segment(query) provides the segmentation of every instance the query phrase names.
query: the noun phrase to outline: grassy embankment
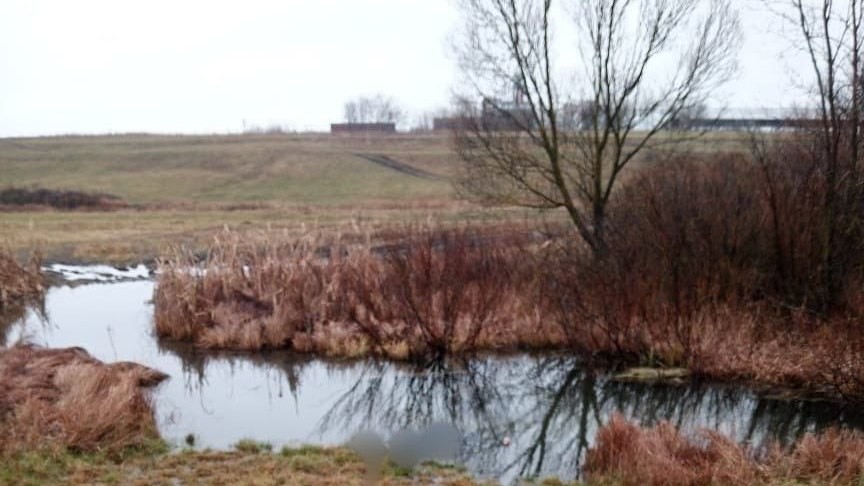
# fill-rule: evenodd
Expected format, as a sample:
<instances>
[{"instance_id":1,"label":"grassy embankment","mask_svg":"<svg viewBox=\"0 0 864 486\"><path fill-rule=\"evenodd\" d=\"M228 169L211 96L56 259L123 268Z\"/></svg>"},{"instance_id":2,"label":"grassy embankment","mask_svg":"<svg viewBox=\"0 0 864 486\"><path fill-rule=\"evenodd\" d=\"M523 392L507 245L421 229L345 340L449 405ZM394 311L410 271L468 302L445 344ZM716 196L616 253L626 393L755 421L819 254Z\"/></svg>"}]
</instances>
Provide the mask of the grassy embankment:
<instances>
[{"instance_id":1,"label":"grassy embankment","mask_svg":"<svg viewBox=\"0 0 864 486\"><path fill-rule=\"evenodd\" d=\"M367 224L421 221L430 216L445 221L495 221L537 217L535 213L504 208L484 209L458 200L447 178L457 174L460 166L451 149L448 133L363 137L335 137L323 134L176 136L134 135L0 139L0 187L33 187L111 194L138 209L74 212L19 210L10 207L0 211L0 238L20 254L39 247L47 260L130 263L160 256L170 244L181 243L204 249L213 234L226 225L245 231L269 226L295 228L302 224L334 229L358 220ZM434 176L428 179L409 174L362 159L355 154L380 154ZM712 134L707 141L693 146L703 150L741 147L741 134Z\"/></svg>"},{"instance_id":2,"label":"grassy embankment","mask_svg":"<svg viewBox=\"0 0 864 486\"><path fill-rule=\"evenodd\" d=\"M495 217L498 211L487 212L457 201L447 178L458 169L445 135L403 135L371 138L312 135L153 136L127 135L118 136L0 139L0 187L37 187L111 194L136 207L111 211L0 210L0 238L19 254L39 247L47 260L92 261L126 263L154 258L175 242L203 248L215 231L227 226L241 230L308 225L331 228L359 221L368 224L422 220L432 215L445 221ZM419 177L378 165L354 154L383 154L437 177Z\"/></svg>"},{"instance_id":3,"label":"grassy embankment","mask_svg":"<svg viewBox=\"0 0 864 486\"><path fill-rule=\"evenodd\" d=\"M369 469L357 455L347 449L310 447L286 448L274 453L269 445L246 441L229 452L185 450L171 455L157 445L149 448L125 451L120 454L92 453L88 454L31 452L4 457L0 464L0 484L30 485L53 484L77 485L228 484L280 485L409 485L426 484L466 486L496 483L473 478L458 468L429 462L408 471L387 462L378 475L370 475ZM864 437L857 433L830 431L820 435L809 434L788 449L776 448L760 451L736 444L727 438L706 430L696 439L683 436L672 425L664 423L652 428L642 428L616 417L598 431L598 442L587 454L584 481L565 482L551 477L523 483L550 486L705 486L714 485L747 486L815 485L854 486L864 482Z\"/></svg>"}]
</instances>

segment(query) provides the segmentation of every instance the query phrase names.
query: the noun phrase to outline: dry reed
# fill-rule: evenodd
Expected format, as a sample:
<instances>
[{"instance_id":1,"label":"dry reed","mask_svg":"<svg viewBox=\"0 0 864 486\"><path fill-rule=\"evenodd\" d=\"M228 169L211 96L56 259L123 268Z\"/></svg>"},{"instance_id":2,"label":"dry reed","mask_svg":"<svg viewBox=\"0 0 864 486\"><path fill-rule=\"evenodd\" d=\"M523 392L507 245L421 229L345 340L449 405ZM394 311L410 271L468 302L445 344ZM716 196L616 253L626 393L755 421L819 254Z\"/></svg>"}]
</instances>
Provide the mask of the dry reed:
<instances>
[{"instance_id":1,"label":"dry reed","mask_svg":"<svg viewBox=\"0 0 864 486\"><path fill-rule=\"evenodd\" d=\"M41 270L41 258L35 254L26 265L21 265L11 253L0 248L0 311L7 307L25 302L32 302L38 299L43 295L46 285L44 276Z\"/></svg>"},{"instance_id":2,"label":"dry reed","mask_svg":"<svg viewBox=\"0 0 864 486\"><path fill-rule=\"evenodd\" d=\"M295 241L270 232L250 240L229 232L219 236L202 264L186 253L161 264L155 298L155 327L159 337L193 342L203 348L228 348L252 350L276 348L346 357L374 354L397 359L420 358L488 349L515 349L521 347L561 346L560 335L553 326L540 324L536 310L520 295L532 287L529 276L514 277L520 255L514 242L490 244L486 236L470 229L413 228L395 244L375 247L367 242L356 243L357 238L312 234Z\"/></svg>"},{"instance_id":3,"label":"dry reed","mask_svg":"<svg viewBox=\"0 0 864 486\"><path fill-rule=\"evenodd\" d=\"M160 337L192 342L201 347L246 349L279 348L344 357L374 354L396 359L423 358L485 350L556 348L579 353L590 363L686 367L698 376L851 401L864 401L864 295L860 290L864 275L864 246L850 243L835 250L847 265L831 275L832 282L843 282L843 294L832 298L820 271L819 206L805 210L817 197L800 198L794 190L772 193L783 200L772 205L761 185L762 167L733 156L718 155L711 159L677 159L642 170L630 180L610 206L606 252L599 256L565 235L540 244L525 238L521 228L499 228L493 237L480 230L408 227L388 234L389 245L374 247L363 236L313 235L295 241L269 232L246 242L233 232L221 235L202 264L187 254L162 263L156 295L156 331ZM773 183L804 184L794 170L772 172ZM799 244L786 238L799 226L815 233ZM783 202L783 215L772 208Z\"/></svg>"},{"instance_id":4,"label":"dry reed","mask_svg":"<svg viewBox=\"0 0 864 486\"><path fill-rule=\"evenodd\" d=\"M852 485L864 480L864 435L858 432L830 430L818 435L809 434L787 449L774 445L760 451L741 445L715 432L703 430L694 437L687 437L667 422L650 428L643 428L615 415L609 423L598 431L595 445L588 452L583 469L590 483L606 484L666 486L807 484L834 485Z\"/></svg>"},{"instance_id":5,"label":"dry reed","mask_svg":"<svg viewBox=\"0 0 864 486\"><path fill-rule=\"evenodd\" d=\"M77 451L108 451L144 445L159 437L152 405L146 390L168 377L157 371L131 363L105 364L91 357L81 348L49 349L23 345L0 350L0 455L27 450L65 448Z\"/></svg>"}]
</instances>

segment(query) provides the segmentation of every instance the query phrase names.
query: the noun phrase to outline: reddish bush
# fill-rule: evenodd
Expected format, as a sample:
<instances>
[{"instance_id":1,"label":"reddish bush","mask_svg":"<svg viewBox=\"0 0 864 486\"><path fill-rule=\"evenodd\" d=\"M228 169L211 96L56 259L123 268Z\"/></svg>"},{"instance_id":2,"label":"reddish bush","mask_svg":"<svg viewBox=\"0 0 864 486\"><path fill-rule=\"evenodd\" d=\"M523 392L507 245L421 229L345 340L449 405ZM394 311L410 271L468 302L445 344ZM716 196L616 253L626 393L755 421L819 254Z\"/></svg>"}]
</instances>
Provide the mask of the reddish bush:
<instances>
[{"instance_id":1,"label":"reddish bush","mask_svg":"<svg viewBox=\"0 0 864 486\"><path fill-rule=\"evenodd\" d=\"M624 485L688 486L711 485L762 485L795 483L835 485L852 485L864 479L864 436L857 432L831 430L820 435L808 434L790 448L775 446L765 451L757 451L737 444L716 432L704 431L691 438L685 436L669 423L663 423L651 428L643 428L627 421L620 416L614 416L609 423L598 431L595 445L587 452L584 470L590 482L602 483L606 481Z\"/></svg>"},{"instance_id":2,"label":"reddish bush","mask_svg":"<svg viewBox=\"0 0 864 486\"><path fill-rule=\"evenodd\" d=\"M257 240L241 241L237 235L226 233L219 238L201 266L186 256L162 263L155 298L157 335L170 339L192 341L201 347L246 349L283 348L341 356L377 354L399 359L439 357L445 354L470 352L482 349L513 349L524 346L554 346L558 335L542 325L524 326L539 316L532 301L519 297L524 290L514 272L521 264L517 246L486 241L483 234L467 229L441 230L415 228L396 244L374 249L370 244L348 244L339 239L312 235L303 240L285 240L270 233Z\"/></svg>"}]
</instances>

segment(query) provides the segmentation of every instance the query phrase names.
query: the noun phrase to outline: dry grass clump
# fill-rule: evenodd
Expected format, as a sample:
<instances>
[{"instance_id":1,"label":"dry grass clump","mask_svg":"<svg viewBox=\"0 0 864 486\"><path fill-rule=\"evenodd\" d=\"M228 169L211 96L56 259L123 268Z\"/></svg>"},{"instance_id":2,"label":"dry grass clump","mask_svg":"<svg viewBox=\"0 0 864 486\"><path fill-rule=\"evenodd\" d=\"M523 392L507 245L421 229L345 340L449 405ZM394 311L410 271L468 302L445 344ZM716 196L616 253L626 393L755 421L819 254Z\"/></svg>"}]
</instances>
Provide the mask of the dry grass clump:
<instances>
[{"instance_id":1,"label":"dry grass clump","mask_svg":"<svg viewBox=\"0 0 864 486\"><path fill-rule=\"evenodd\" d=\"M561 345L559 334L554 327L540 325L533 304L520 296L533 286L530 274L520 272L520 254L516 243L490 244L481 233L469 229L412 228L395 244L377 247L350 237L313 235L294 240L270 232L250 240L229 232L220 235L202 264L187 254L161 263L155 297L155 327L159 337L193 342L199 347L244 349L283 348L346 357L373 354L399 359L426 357L488 349L515 349L530 341L535 346Z\"/></svg>"},{"instance_id":2,"label":"dry grass clump","mask_svg":"<svg viewBox=\"0 0 864 486\"><path fill-rule=\"evenodd\" d=\"M0 350L0 455L26 450L66 448L77 451L105 451L143 445L159 437L153 409L146 391L168 377L157 371L131 363L105 364L93 358L80 348L50 349L22 345Z\"/></svg>"},{"instance_id":3,"label":"dry grass clump","mask_svg":"<svg viewBox=\"0 0 864 486\"><path fill-rule=\"evenodd\" d=\"M31 302L41 297L44 293L46 284L44 275L41 270L41 258L37 255L33 256L28 263L24 265L20 264L10 252L0 248L0 312L8 307L26 302Z\"/></svg>"},{"instance_id":4,"label":"dry grass clump","mask_svg":"<svg viewBox=\"0 0 864 486\"><path fill-rule=\"evenodd\" d=\"M663 423L651 428L643 428L627 421L620 416L616 416L598 431L595 445L587 454L584 470L590 482L632 485L696 486L701 485L764 485L797 484L852 485L864 480L864 436L858 432L831 430L819 435L808 434L789 448L774 446L764 450L755 450L739 444L715 432L703 431L693 438L687 437L669 423Z\"/></svg>"}]
</instances>

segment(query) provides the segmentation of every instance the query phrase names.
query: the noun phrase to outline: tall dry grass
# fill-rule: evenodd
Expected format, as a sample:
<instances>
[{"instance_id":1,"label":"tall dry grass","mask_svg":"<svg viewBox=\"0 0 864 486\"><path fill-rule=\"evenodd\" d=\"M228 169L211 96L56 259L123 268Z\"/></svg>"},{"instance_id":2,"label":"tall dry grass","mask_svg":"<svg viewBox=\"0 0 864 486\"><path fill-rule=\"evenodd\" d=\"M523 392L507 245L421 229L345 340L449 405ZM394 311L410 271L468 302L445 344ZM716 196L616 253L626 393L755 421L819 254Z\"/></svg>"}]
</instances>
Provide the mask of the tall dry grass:
<instances>
[{"instance_id":1,"label":"tall dry grass","mask_svg":"<svg viewBox=\"0 0 864 486\"><path fill-rule=\"evenodd\" d=\"M31 346L17 346L0 350L0 455L26 450L66 448L77 451L107 451L142 446L159 437L152 405L146 389L156 385L168 377L160 372L132 363L105 364L91 357L81 348L48 349Z\"/></svg>"},{"instance_id":2,"label":"tall dry grass","mask_svg":"<svg viewBox=\"0 0 864 486\"><path fill-rule=\"evenodd\" d=\"M669 423L663 423L651 428L643 428L620 417L616 416L598 431L595 445L588 451L583 469L589 481L604 484L667 486L815 484L826 485L854 485L864 481L864 435L858 432L831 430L818 435L808 434L789 448L773 446L761 451L741 445L716 432L702 431L694 437L687 437Z\"/></svg>"},{"instance_id":3,"label":"tall dry grass","mask_svg":"<svg viewBox=\"0 0 864 486\"><path fill-rule=\"evenodd\" d=\"M608 252L599 257L574 244L562 244L546 255L539 294L548 316L558 322L572 349L591 359L602 358L644 364L686 367L705 377L727 381L740 381L767 387L804 389L813 394L855 401L864 400L864 309L860 282L864 282L862 245L851 241L832 250L846 264L831 277L841 282L842 294L829 299L819 257L826 251L820 240L818 197L799 194L813 181L788 167L796 162L776 160L789 170L772 169L774 192L765 189L764 167L735 154L678 158L655 164L634 175L609 209ZM789 190L777 190L781 182ZM789 237L797 233L800 243ZM852 218L853 206L845 217Z\"/></svg>"},{"instance_id":4,"label":"tall dry grass","mask_svg":"<svg viewBox=\"0 0 864 486\"><path fill-rule=\"evenodd\" d=\"M23 265L8 251L0 247L0 312L13 305L37 300L43 295L46 287L45 277L41 270L41 259L38 255L34 255L29 262Z\"/></svg>"},{"instance_id":5,"label":"tall dry grass","mask_svg":"<svg viewBox=\"0 0 864 486\"><path fill-rule=\"evenodd\" d=\"M533 286L531 274L521 273L521 252L515 236L510 239L495 238L491 244L488 236L472 229L442 229L415 226L399 236L397 243L381 246L338 235L311 234L301 239L290 239L271 232L249 240L231 232L220 235L202 263L189 253L161 262L155 298L155 330L161 338L190 341L203 348L228 348L252 350L276 348L346 357L373 354L398 359L419 359L480 350L561 345L556 327L543 324L534 305L521 296Z\"/></svg>"},{"instance_id":6,"label":"tall dry grass","mask_svg":"<svg viewBox=\"0 0 864 486\"><path fill-rule=\"evenodd\" d=\"M375 354L399 359L427 357L489 349L560 348L581 354L587 362L685 367L705 378L749 383L763 388L794 389L825 397L864 402L864 291L864 232L855 240L864 223L854 225L858 200L849 194L838 218L852 225L834 238L830 252L823 240L824 192L815 173L798 169L807 165L804 154L785 148L781 155L757 163L738 154L679 156L644 168L632 176L610 206L606 231L608 250L599 256L568 235L539 244L513 228L490 237L478 229L447 230L413 227L387 236L392 244L376 249L362 238L319 235L293 241L268 233L247 242L230 233L220 236L202 265L187 255L163 263L156 293L156 329L159 336L212 348L282 348L340 356ZM827 251L843 263L826 277L823 258Z\"/></svg>"}]
</instances>

